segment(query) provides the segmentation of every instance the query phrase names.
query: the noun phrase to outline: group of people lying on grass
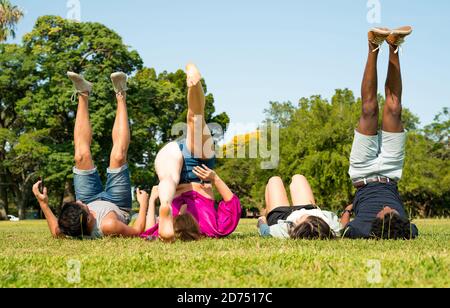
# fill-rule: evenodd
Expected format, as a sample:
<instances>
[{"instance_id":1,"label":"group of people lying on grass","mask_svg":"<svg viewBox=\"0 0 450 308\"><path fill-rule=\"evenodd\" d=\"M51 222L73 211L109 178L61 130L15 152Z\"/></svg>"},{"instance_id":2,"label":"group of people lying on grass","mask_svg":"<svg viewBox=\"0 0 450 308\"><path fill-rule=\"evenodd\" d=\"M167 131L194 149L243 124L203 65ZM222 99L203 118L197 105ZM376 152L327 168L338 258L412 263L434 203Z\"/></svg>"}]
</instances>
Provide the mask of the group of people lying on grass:
<instances>
[{"instance_id":1,"label":"group of people lying on grass","mask_svg":"<svg viewBox=\"0 0 450 308\"><path fill-rule=\"evenodd\" d=\"M130 226L132 202L132 188L127 160L127 155L130 142L130 130L126 102L127 76L120 72L112 74L111 78L117 99L117 112L112 134L113 143L105 188L91 156L92 131L89 115L89 100L93 85L78 74L69 72L68 76L73 83L78 95L78 106L74 134L75 153L74 184L77 202L64 203L57 219L50 209L47 190L39 180L32 188L46 218L50 231L54 237L99 238L106 236L140 237L144 239L171 242L178 240L193 241L203 238L222 238L234 233L239 223L242 211L240 200L214 170L215 164L214 143L209 129L205 122L205 98L201 81L201 74L195 65L189 64L186 69L188 92L187 132L185 137L166 145L157 155L154 165L160 182L150 193L137 189L136 196L140 209L134 224ZM257 220L260 236L288 239L333 239L338 237L374 239L415 239L418 235L417 227L409 221L400 197L397 185L402 176L405 154L406 133L402 124L402 82L398 50L406 37L412 32L411 26L398 29L374 28L369 33L369 54L362 85L362 113L355 135L350 160L349 174L357 191L353 204L347 207L340 219L335 213L321 210L317 204L311 187L304 176L295 175L290 186L291 205L282 179L277 176L269 180L265 193L266 215ZM386 40L390 49L388 74L386 84L386 101L383 112L382 127L379 132L379 107L377 97L377 61L380 47ZM223 198L217 207L214 198L214 187ZM159 198L160 205L158 218L156 214L156 203Z\"/></svg>"}]
</instances>

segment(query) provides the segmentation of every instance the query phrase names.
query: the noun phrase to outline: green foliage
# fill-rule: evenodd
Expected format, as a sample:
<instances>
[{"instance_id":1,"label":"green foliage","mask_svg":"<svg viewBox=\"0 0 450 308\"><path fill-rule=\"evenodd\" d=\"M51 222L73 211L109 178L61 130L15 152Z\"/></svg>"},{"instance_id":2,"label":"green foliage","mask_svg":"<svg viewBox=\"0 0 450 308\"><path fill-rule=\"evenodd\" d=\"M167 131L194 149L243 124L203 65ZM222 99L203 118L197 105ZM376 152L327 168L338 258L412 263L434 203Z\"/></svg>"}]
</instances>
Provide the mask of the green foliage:
<instances>
[{"instance_id":1,"label":"green foliage","mask_svg":"<svg viewBox=\"0 0 450 308\"><path fill-rule=\"evenodd\" d=\"M22 18L24 14L22 10L18 6L14 5L8 0L0 0L0 42L5 41L9 36L15 38L15 33L16 25Z\"/></svg>"},{"instance_id":2,"label":"green foliage","mask_svg":"<svg viewBox=\"0 0 450 308\"><path fill-rule=\"evenodd\" d=\"M71 99L73 93L72 84L66 75L67 71L79 72L94 83L94 90L90 100L90 114L93 134L92 155L103 177L108 166L112 142L111 134L116 112L116 101L110 78L111 72L122 71L131 76L129 81L128 108L132 133L132 143L128 152L133 184L139 186L156 184L153 162L156 154L163 144L173 139L171 129L174 124L186 121L187 98L186 74L180 70L174 73L163 72L158 77L154 69L144 67L139 54L125 45L118 34L101 24L72 22L56 16L43 16L38 19L32 31L24 36L22 45L0 45L0 155L2 159L0 166L0 176L13 176L13 182L22 187L8 187L10 196L14 190L25 193L38 176L44 176L51 193L52 203L59 205L64 196L73 195L73 188L67 184L71 182L74 150L73 134L76 111L78 102ZM213 94L207 93L207 122L218 122L224 129L229 121L227 114L215 115ZM22 196L25 204L33 204L28 196ZM20 159L14 157L20 153Z\"/></svg>"},{"instance_id":3,"label":"green foliage","mask_svg":"<svg viewBox=\"0 0 450 308\"><path fill-rule=\"evenodd\" d=\"M356 100L352 92L346 89L337 90L330 102L318 96L301 99L296 108L290 103L270 103L271 107L266 112L269 121L273 121L281 126L280 141L280 164L276 170L264 171L259 168L260 160L240 159L227 159L222 161L219 171L234 190L239 193L245 207L250 208L256 207L263 208L265 186L270 177L277 175L282 177L287 185L295 174L305 175L311 183L318 205L325 209L336 211L353 202L355 191L348 176L349 160L355 129L359 119L361 110L361 99ZM449 214L449 194L450 190L449 175L448 121L438 121L444 116L449 116L445 111L433 124L428 127L425 134L417 130L418 118L407 109L402 113L405 126L410 132L408 140L406 165L400 187L405 202L409 207L412 215L428 216ZM380 109L384 104L384 99L380 97Z\"/></svg>"}]
</instances>

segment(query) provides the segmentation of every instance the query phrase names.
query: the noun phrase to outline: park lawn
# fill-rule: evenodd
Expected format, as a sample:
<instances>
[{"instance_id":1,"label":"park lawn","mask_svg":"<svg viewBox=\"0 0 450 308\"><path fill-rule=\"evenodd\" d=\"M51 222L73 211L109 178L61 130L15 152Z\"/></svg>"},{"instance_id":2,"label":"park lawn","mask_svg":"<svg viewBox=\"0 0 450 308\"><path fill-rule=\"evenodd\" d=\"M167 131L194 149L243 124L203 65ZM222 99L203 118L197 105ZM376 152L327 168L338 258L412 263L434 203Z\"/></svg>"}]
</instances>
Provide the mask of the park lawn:
<instances>
[{"instance_id":1,"label":"park lawn","mask_svg":"<svg viewBox=\"0 0 450 308\"><path fill-rule=\"evenodd\" d=\"M235 234L224 240L205 240L195 243L177 243L171 245L134 239L110 238L96 241L54 240L49 235L45 221L31 221L15 223L0 222L0 287L180 287L185 288L212 287L362 287L450 287L450 220L420 220L416 222L421 232L420 238L414 241L353 241L349 240L327 241L285 241L258 238L254 220L243 220ZM70 260L81 262L80 283L69 283L68 278L74 278ZM381 263L381 283L368 283L371 278L378 278L371 272L377 266L369 267L373 259Z\"/></svg>"}]
</instances>

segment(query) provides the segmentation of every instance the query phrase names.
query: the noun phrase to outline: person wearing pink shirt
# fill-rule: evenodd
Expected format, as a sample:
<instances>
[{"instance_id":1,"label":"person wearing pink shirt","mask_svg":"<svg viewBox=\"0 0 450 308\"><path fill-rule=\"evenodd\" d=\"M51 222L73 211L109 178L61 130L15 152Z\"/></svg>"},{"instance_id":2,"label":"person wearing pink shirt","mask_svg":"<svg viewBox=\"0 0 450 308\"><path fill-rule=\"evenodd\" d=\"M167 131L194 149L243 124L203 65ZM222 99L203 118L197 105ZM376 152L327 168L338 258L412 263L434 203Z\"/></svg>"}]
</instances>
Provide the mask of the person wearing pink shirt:
<instances>
[{"instance_id":1,"label":"person wearing pink shirt","mask_svg":"<svg viewBox=\"0 0 450 308\"><path fill-rule=\"evenodd\" d=\"M147 225L147 230L141 237L148 238L156 237L166 242L172 242L178 239L187 241L199 239L203 236L214 238L221 238L230 235L238 226L241 214L241 207L239 199L213 170L215 166L215 146L210 130L205 121L205 107L206 101L200 72L194 64L188 64L186 68L188 96L187 132L185 137L177 141L168 143L157 155L155 162L155 167L159 180L158 188L153 190L152 198L153 204L158 197L161 204L159 211L159 220L156 224L154 212L154 205L148 214ZM213 188L216 188L223 199L216 210Z\"/></svg>"},{"instance_id":2,"label":"person wearing pink shirt","mask_svg":"<svg viewBox=\"0 0 450 308\"><path fill-rule=\"evenodd\" d=\"M211 182L217 190L221 196L222 200L216 210L215 201L195 191L190 191L179 194L174 200L172 204L172 211L174 219L174 237L183 241L193 241L201 239L202 237L215 238L222 238L227 236L234 232L239 223L241 215L241 206L238 197L231 191L223 180L218 176L216 172L203 165L202 167L196 167L194 171L202 180ZM146 232L141 235L141 237L149 240L155 240L160 238L159 231L159 225L155 214L156 200L159 198L158 187L154 187L151 194L146 224Z\"/></svg>"}]
</instances>

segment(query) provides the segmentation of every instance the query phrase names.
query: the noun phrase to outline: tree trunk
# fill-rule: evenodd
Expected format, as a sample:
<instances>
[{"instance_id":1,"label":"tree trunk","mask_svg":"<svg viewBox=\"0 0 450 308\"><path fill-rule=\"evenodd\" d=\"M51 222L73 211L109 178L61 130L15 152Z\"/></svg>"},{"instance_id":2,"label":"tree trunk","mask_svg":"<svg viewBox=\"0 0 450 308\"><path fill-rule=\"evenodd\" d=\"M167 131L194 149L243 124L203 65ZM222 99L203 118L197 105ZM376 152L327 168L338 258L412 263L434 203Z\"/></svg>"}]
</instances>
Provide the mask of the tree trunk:
<instances>
[{"instance_id":1,"label":"tree trunk","mask_svg":"<svg viewBox=\"0 0 450 308\"><path fill-rule=\"evenodd\" d=\"M26 183L23 183L18 185L17 186L17 203L18 215L20 220L24 220L26 217L27 194L27 192L25 191Z\"/></svg>"},{"instance_id":2,"label":"tree trunk","mask_svg":"<svg viewBox=\"0 0 450 308\"><path fill-rule=\"evenodd\" d=\"M9 205L7 187L8 187L6 182L7 180L6 174L5 174L3 169L0 169L0 220L6 220L7 218L7 214L9 211Z\"/></svg>"}]
</instances>

